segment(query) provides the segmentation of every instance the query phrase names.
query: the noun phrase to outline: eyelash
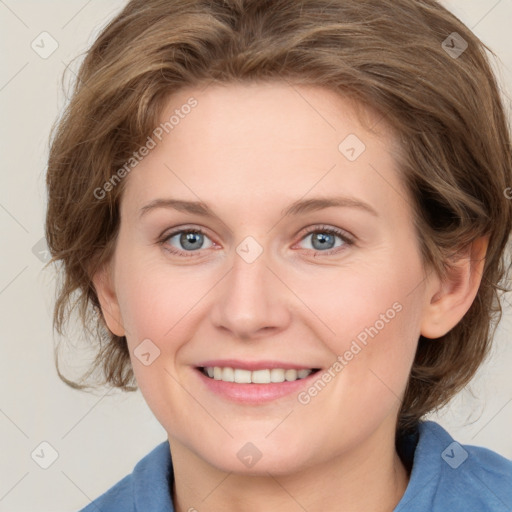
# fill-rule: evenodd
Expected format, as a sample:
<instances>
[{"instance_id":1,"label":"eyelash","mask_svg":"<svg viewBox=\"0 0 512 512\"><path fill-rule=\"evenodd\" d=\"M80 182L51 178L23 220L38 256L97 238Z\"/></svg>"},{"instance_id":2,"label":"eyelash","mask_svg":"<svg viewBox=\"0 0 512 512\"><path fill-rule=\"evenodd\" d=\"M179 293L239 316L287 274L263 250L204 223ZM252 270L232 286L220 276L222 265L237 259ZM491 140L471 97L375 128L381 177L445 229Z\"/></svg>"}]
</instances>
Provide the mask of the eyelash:
<instances>
[{"instance_id":1,"label":"eyelash","mask_svg":"<svg viewBox=\"0 0 512 512\"><path fill-rule=\"evenodd\" d=\"M313 250L315 256L319 254L328 256L340 252L347 246L354 245L354 240L343 231L336 228L321 226L316 226L303 234L300 240L301 241L313 233L324 233L337 236L344 242L344 246L339 247L324 251ZM166 234L156 242L160 245L167 251L172 254L185 257L190 257L195 256L196 253L201 252L201 250L191 251L182 251L166 245L166 242L177 234L186 233L198 233L208 237L208 236L201 228L185 228Z\"/></svg>"}]
</instances>

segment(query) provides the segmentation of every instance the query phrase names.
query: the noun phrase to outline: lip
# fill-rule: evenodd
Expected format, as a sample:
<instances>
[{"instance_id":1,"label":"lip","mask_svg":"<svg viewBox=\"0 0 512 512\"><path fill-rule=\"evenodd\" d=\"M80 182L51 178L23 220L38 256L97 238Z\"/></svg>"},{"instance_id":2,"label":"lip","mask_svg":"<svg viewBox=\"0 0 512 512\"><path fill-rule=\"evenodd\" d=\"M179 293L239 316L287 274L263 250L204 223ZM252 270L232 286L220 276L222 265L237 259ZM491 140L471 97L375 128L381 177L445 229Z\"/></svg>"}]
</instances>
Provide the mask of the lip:
<instances>
[{"instance_id":1,"label":"lip","mask_svg":"<svg viewBox=\"0 0 512 512\"><path fill-rule=\"evenodd\" d=\"M311 374L305 378L289 382L261 384L226 382L210 378L203 374L200 368L197 367L193 369L208 391L232 402L243 404L252 405L265 404L292 395L296 396L304 388L310 386L312 381L318 378L317 374L321 372L320 370ZM274 368L293 369L308 369L312 367L286 365L286 368L276 365ZM250 363L252 366L242 369L253 369L272 368L269 366L255 368L254 363ZM222 365L206 363L205 366L229 366L224 360Z\"/></svg>"},{"instance_id":2,"label":"lip","mask_svg":"<svg viewBox=\"0 0 512 512\"><path fill-rule=\"evenodd\" d=\"M209 360L196 365L199 367L228 367L254 371L264 369L300 369L306 369L319 368L315 366L306 366L299 364L289 363L278 361L262 360L264 361L246 361L231 359L224 359L222 360Z\"/></svg>"}]
</instances>

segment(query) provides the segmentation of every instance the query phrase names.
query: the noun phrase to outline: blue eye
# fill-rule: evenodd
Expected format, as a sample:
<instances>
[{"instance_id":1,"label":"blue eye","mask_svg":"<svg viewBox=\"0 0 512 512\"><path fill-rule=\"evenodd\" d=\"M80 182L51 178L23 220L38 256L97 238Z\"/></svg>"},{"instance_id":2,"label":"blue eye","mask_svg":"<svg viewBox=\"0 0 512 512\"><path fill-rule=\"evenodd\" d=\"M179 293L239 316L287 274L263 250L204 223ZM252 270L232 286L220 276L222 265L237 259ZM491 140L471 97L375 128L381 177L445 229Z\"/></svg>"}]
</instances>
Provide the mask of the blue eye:
<instances>
[{"instance_id":1,"label":"blue eye","mask_svg":"<svg viewBox=\"0 0 512 512\"><path fill-rule=\"evenodd\" d=\"M194 256L189 252L196 252L204 248L202 246L206 235L202 230L194 228L195 229L188 229L177 231L166 236L160 243L165 244L167 250L172 253L175 254L187 256ZM167 246L167 242L170 242L173 238L177 238L178 243L186 250L184 251Z\"/></svg>"},{"instance_id":2,"label":"blue eye","mask_svg":"<svg viewBox=\"0 0 512 512\"><path fill-rule=\"evenodd\" d=\"M198 228L186 228L165 235L159 242L170 253L186 257L193 256L202 250L213 247L214 243L210 241L209 247L204 247L205 238L209 240L205 232ZM302 235L301 241L306 239L312 235L312 249L316 254L328 255L333 254L345 249L346 247L354 244L354 240L346 232L332 227L317 226ZM183 248L181 249L171 245L173 238ZM343 242L337 246L333 245L337 237Z\"/></svg>"},{"instance_id":3,"label":"blue eye","mask_svg":"<svg viewBox=\"0 0 512 512\"><path fill-rule=\"evenodd\" d=\"M322 253L324 255L329 255L338 252L346 246L351 246L354 242L347 234L340 230L333 228L319 226L314 228L306 233L301 240L304 240L311 236L311 243L314 251ZM339 238L343 243L335 247L335 239Z\"/></svg>"}]
</instances>

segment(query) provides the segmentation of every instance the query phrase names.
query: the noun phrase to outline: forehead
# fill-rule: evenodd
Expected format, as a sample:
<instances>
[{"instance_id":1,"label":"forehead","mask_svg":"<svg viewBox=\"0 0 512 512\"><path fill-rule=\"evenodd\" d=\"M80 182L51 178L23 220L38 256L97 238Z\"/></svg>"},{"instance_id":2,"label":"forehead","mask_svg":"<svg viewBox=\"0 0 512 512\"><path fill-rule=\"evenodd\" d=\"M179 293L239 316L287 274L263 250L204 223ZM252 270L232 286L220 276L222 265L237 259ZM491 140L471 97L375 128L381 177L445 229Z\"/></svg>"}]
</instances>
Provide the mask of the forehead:
<instances>
[{"instance_id":1,"label":"forehead","mask_svg":"<svg viewBox=\"0 0 512 512\"><path fill-rule=\"evenodd\" d=\"M186 106L192 97L197 101L197 106L188 114L179 120L179 125L172 127L172 137L178 142L181 136L186 134L186 127L202 129L203 142L206 143L205 135L209 134L209 139L229 144L231 148L238 147L248 149L253 148L259 143L264 143L265 147L270 149L274 144L288 143L283 149L296 140L298 150L307 148L306 139L310 139L312 144L318 144L322 138L326 145L337 140L344 130L352 129L366 136L366 126L377 126L381 120L381 116L373 110L337 93L330 89L312 85L294 85L278 81L276 82L235 83L208 85L203 88L192 88L181 90L169 97L160 117L161 124L167 122L173 114ZM379 134L388 143L394 142L388 127Z\"/></svg>"},{"instance_id":2,"label":"forehead","mask_svg":"<svg viewBox=\"0 0 512 512\"><path fill-rule=\"evenodd\" d=\"M396 140L375 113L328 89L279 83L210 85L203 89L195 88L183 89L169 98L160 116L160 126L165 128L162 139L130 174L126 194L129 202L143 203L167 194L189 200L223 204L251 209L264 202L275 204L279 209L305 195L324 196L343 193L364 197L370 202L382 203L383 193L393 200L393 195L404 194L396 168ZM378 125L379 133L372 133L364 127ZM191 98L196 102L194 108L183 108L191 103Z\"/></svg>"}]
</instances>

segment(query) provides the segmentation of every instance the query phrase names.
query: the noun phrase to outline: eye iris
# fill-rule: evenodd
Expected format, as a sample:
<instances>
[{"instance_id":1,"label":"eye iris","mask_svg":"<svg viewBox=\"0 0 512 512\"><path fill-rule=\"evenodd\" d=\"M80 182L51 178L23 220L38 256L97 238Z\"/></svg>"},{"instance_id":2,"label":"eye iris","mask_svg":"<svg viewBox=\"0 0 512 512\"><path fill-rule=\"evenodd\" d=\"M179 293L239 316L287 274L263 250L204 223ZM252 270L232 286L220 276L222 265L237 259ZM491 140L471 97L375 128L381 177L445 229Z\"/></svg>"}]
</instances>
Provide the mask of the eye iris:
<instances>
[{"instance_id":1,"label":"eye iris","mask_svg":"<svg viewBox=\"0 0 512 512\"><path fill-rule=\"evenodd\" d=\"M328 234L320 232L319 232L313 235L313 246L316 250L317 248L316 246L315 248L315 242L319 242L320 244L319 248L333 248L331 246L327 247L328 244L329 246L329 242L334 243L334 237L332 234Z\"/></svg>"},{"instance_id":2,"label":"eye iris","mask_svg":"<svg viewBox=\"0 0 512 512\"><path fill-rule=\"evenodd\" d=\"M195 241L197 244L197 240L199 237L199 241L202 242L202 234L195 232L189 232L181 235L180 240L180 242L184 248L191 250L193 250L198 248L203 244L199 243L199 247L191 247L187 246L188 243L192 243L192 245Z\"/></svg>"}]
</instances>

